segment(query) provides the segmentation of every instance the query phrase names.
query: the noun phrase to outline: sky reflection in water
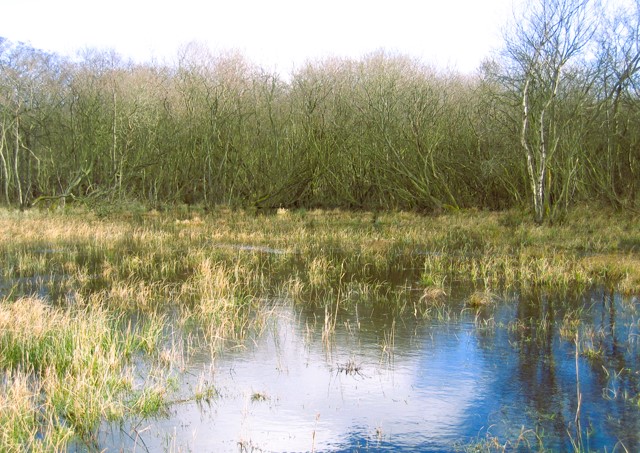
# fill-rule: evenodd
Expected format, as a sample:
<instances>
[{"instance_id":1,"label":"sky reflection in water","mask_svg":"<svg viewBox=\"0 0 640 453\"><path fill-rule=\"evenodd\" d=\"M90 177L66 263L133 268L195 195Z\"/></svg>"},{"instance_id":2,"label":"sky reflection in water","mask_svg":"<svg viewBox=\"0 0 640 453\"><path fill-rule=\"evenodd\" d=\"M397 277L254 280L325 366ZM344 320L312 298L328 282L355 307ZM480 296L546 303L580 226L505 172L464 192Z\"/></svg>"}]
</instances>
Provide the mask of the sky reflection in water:
<instances>
[{"instance_id":1,"label":"sky reflection in water","mask_svg":"<svg viewBox=\"0 0 640 453\"><path fill-rule=\"evenodd\" d=\"M517 300L504 302L485 314L456 307L455 321L440 322L406 319L392 323L389 313L379 310L371 316L357 316L355 309L340 315L328 347L322 338L324 310L298 312L287 306L280 307L264 334L248 342L246 348L224 353L215 359L212 380L220 395L208 404L185 403L172 406L168 418L138 422L124 427L104 427L100 445L139 451L177 450L206 451L302 451L349 451L370 449L374 451L452 451L455 446L495 435L503 442L516 440L524 426L529 443L541 437L547 447L565 451L575 435L576 389L575 343L559 337L557 329L565 309L544 298L535 301ZM585 444L596 449L613 448L619 439L630 452L639 447L640 413L637 403L621 398L622 391L638 393L638 344L631 340L638 332L638 300L627 301L598 292L577 302L591 307L584 321L598 333L605 354L599 363L580 357L578 369L583 397L581 420ZM211 357L205 352L192 358L184 380L192 391L202 370L210 370ZM624 376L614 381L603 369L625 368ZM534 333L540 319L547 321L552 328ZM490 329L473 322L488 319ZM603 399L608 390L617 397Z\"/></svg>"}]
</instances>

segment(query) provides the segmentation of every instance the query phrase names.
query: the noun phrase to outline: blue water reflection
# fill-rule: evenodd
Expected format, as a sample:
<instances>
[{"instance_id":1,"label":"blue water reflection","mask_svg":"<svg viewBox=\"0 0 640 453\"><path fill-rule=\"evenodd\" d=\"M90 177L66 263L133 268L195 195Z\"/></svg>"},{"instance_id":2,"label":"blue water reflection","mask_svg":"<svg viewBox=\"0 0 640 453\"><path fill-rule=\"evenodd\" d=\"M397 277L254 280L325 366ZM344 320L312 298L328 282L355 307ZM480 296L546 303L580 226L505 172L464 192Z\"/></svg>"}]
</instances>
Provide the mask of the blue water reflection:
<instances>
[{"instance_id":1,"label":"blue water reflection","mask_svg":"<svg viewBox=\"0 0 640 453\"><path fill-rule=\"evenodd\" d=\"M569 450L576 441L586 449L612 451L619 442L629 451L640 451L640 408L637 401L640 376L638 337L640 333L638 300L600 291L572 299L514 295L492 307L466 310L460 301L450 301L450 317L437 320L394 316L392 309L368 307L367 317L356 304L339 312L334 332L323 334L325 309L297 309L286 303L279 307L263 333L213 359L206 349L193 356L182 378L186 389L195 389L202 376L214 383L219 395L208 403L189 402L172 405L170 417L155 420L133 421L123 426L104 426L99 443L109 450L234 451L453 451L472 442L494 441L517 450L537 450L541 445L559 451ZM580 320L577 362L575 341L565 328L578 316ZM582 400L578 419L578 392ZM590 356L579 348L590 348Z\"/></svg>"}]
</instances>

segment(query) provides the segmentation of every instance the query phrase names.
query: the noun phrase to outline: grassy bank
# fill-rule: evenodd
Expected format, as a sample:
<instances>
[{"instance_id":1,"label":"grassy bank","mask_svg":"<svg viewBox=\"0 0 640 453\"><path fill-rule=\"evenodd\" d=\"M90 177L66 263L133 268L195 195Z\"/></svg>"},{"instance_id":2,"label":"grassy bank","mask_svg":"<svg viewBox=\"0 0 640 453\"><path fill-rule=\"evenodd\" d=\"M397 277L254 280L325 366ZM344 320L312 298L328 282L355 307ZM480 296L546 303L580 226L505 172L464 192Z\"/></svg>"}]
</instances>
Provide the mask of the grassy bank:
<instances>
[{"instance_id":1,"label":"grassy bank","mask_svg":"<svg viewBox=\"0 0 640 453\"><path fill-rule=\"evenodd\" d=\"M54 213L35 211L0 211L1 298L0 303L0 426L0 451L54 451L79 440L90 446L99 422L160 414L173 400L174 369L185 349L169 339L165 331L169 324L185 334L211 345L212 351L228 341L241 341L250 333L260 329L269 314L269 300L283 296L301 304L324 304L329 321L340 305L359 300L397 304L399 315L417 316L417 303L441 313L444 296L457 281L473 288L472 305L483 305L483 295L508 291L580 291L599 284L629 295L640 293L640 229L633 215L577 209L561 225L538 227L523 212L461 212L432 218L403 212L377 214L334 211L280 211L267 215L222 209L211 212L184 209L166 213L134 209L105 215L79 209ZM143 357L145 379L136 378ZM192 398L211 393L211 389L198 389ZM439 298L439 305L424 303Z\"/></svg>"}]
</instances>

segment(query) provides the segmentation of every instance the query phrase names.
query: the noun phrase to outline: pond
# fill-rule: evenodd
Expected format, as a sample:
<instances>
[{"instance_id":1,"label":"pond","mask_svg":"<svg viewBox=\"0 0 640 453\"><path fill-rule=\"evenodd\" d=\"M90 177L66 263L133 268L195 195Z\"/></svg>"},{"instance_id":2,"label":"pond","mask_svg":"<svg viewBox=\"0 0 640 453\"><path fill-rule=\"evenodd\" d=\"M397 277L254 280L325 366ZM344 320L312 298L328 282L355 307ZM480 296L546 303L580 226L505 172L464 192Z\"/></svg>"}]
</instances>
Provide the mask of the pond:
<instances>
[{"instance_id":1,"label":"pond","mask_svg":"<svg viewBox=\"0 0 640 453\"><path fill-rule=\"evenodd\" d=\"M491 301L481 306L470 306L471 291L459 287L441 301L418 300L434 309L398 316L393 304L356 300L335 309L316 304L297 304L285 299L264 302L273 305L263 329L240 344L214 354L205 346L183 358L177 393L193 394L195 389L208 385L216 391L197 400L177 397L166 416L101 425L98 447L110 451L264 451L287 452L326 451L457 451L475 447L516 450L640 451L640 408L637 403L640 384L640 300L599 289L581 295L549 296L534 292L491 295Z\"/></svg>"}]
</instances>

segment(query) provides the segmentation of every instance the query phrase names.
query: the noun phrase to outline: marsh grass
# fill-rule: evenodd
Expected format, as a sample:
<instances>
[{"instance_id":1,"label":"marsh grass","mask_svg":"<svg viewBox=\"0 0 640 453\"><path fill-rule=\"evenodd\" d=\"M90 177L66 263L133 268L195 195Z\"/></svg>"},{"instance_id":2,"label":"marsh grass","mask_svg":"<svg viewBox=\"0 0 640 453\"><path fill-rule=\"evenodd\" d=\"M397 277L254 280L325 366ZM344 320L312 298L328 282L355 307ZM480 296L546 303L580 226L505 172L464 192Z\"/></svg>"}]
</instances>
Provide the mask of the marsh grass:
<instances>
[{"instance_id":1,"label":"marsh grass","mask_svg":"<svg viewBox=\"0 0 640 453\"><path fill-rule=\"evenodd\" d=\"M477 441L459 445L456 451L463 451L467 453L503 453L515 451L532 451L543 452L548 451L544 446L544 433L540 433L536 431L522 427L518 434L514 435L512 439L505 440L499 438L488 432L483 437L479 437Z\"/></svg>"},{"instance_id":2,"label":"marsh grass","mask_svg":"<svg viewBox=\"0 0 640 453\"><path fill-rule=\"evenodd\" d=\"M249 323L251 318L257 311L257 298L252 296L252 291L261 285L261 277L250 268L242 266L238 263L233 269L221 263L216 263L205 257L199 264L191 277L184 282L180 289L179 299L185 302L182 306L182 316L184 322L194 322L203 329L206 336L211 340L242 340L250 327Z\"/></svg>"},{"instance_id":3,"label":"marsh grass","mask_svg":"<svg viewBox=\"0 0 640 453\"><path fill-rule=\"evenodd\" d=\"M200 373L194 394L195 401L199 404L203 402L208 403L219 395L217 390L213 384L209 380L204 372Z\"/></svg>"},{"instance_id":4,"label":"marsh grass","mask_svg":"<svg viewBox=\"0 0 640 453\"><path fill-rule=\"evenodd\" d=\"M0 439L0 450L12 450L14 445L30 445L35 441L34 448L60 450L74 437L89 441L100 420L117 420L137 410L138 403L129 402L127 395L136 388L131 370L128 364L134 355L140 353L148 354L155 350L160 337L161 321L151 319L135 326L128 323L122 329L123 319L108 312L100 306L71 307L66 309L52 307L42 299L34 297L25 297L12 301L3 300L0 306L0 366L5 370L2 396L12 403L3 407L2 419L5 433Z\"/></svg>"},{"instance_id":5,"label":"marsh grass","mask_svg":"<svg viewBox=\"0 0 640 453\"><path fill-rule=\"evenodd\" d=\"M434 301L440 300L447 296L447 294L442 285L427 285L422 292L419 301L427 304Z\"/></svg>"},{"instance_id":6,"label":"marsh grass","mask_svg":"<svg viewBox=\"0 0 640 453\"><path fill-rule=\"evenodd\" d=\"M326 256L321 255L321 256L313 258L309 264L307 277L309 286L313 288L329 287L333 283L340 278L341 272L340 268Z\"/></svg>"},{"instance_id":7,"label":"marsh grass","mask_svg":"<svg viewBox=\"0 0 640 453\"><path fill-rule=\"evenodd\" d=\"M2 427L0 450L62 450L73 437L89 443L98 423L134 415L146 418L169 408L172 375L183 367L189 350L166 339L169 324L217 349L228 341L238 342L267 325L274 298L320 307L323 342L330 351L340 313L350 308L384 306L391 314L447 322L462 314L450 302L451 287L462 285L471 288L465 310L491 310L495 295L510 291L525 294L578 292L597 285L630 295L640 294L640 234L636 220L623 214L575 211L560 225L538 227L519 213L459 212L434 218L399 212L372 214L335 211L289 211L269 216L220 207L207 213L187 211L162 213L140 210L114 213L68 210L60 213L0 211L0 254L4 281L0 313L0 419ZM568 311L559 322L561 337L569 341L580 331L582 351L590 351L594 364L598 359L603 332L585 332L580 311ZM515 342L542 341L551 328L549 319L522 318L506 326ZM134 379L135 361L141 356L167 373L142 384ZM381 341L382 352L392 361L395 337L393 328ZM195 400L206 400L216 394L212 384L201 384L195 392ZM492 316L475 316L488 331Z\"/></svg>"},{"instance_id":8,"label":"marsh grass","mask_svg":"<svg viewBox=\"0 0 640 453\"><path fill-rule=\"evenodd\" d=\"M10 371L5 373L0 384L0 435L0 448L4 451L62 451L67 444L74 436L73 428L59 422L58 417L46 408L41 401L41 387L34 380L31 374L20 371Z\"/></svg>"},{"instance_id":9,"label":"marsh grass","mask_svg":"<svg viewBox=\"0 0 640 453\"><path fill-rule=\"evenodd\" d=\"M640 234L632 219L622 216L618 222L611 222L606 212L600 217L589 212L588 222L576 213L560 226L540 227L525 221L515 224L504 220L510 213L463 212L435 218L403 213L381 214L377 220L378 228L371 228L370 217L358 214L320 211L256 217L248 213L221 210L210 214L173 222L170 215L144 217L138 222L117 218L97 219L90 214L79 216L50 216L34 213L19 221L26 227L18 230L14 216L0 220L5 228L3 254L10 264L3 269L4 274L36 275L83 270L87 272L97 271L104 280L154 283L179 284L197 270L203 254L215 261L233 264L238 261L258 271L284 270L295 264L302 272L307 289L331 286L344 275L366 276L367 272L375 274L397 263L422 266L422 279L424 286L443 286L443 281L466 280L488 288L503 286L541 287L553 290L564 287L607 283L626 293L637 292L640 288L640 255L632 245L640 241ZM291 252L269 256L265 253L220 246L233 244L264 247ZM37 253L43 251L67 250L63 253ZM23 230L44 232L36 236Z\"/></svg>"},{"instance_id":10,"label":"marsh grass","mask_svg":"<svg viewBox=\"0 0 640 453\"><path fill-rule=\"evenodd\" d=\"M559 327L559 333L561 338L566 341L570 341L574 339L579 329L583 322L582 319L583 311L582 307L578 309L567 310L564 315Z\"/></svg>"},{"instance_id":11,"label":"marsh grass","mask_svg":"<svg viewBox=\"0 0 640 453\"><path fill-rule=\"evenodd\" d=\"M252 403L261 402L265 402L270 400L270 398L267 393L260 391L254 391L251 395L250 399Z\"/></svg>"},{"instance_id":12,"label":"marsh grass","mask_svg":"<svg viewBox=\"0 0 640 453\"><path fill-rule=\"evenodd\" d=\"M468 297L466 301L466 305L472 308L478 309L479 308L486 307L492 305L496 301L497 297L495 294L489 291L485 290L484 291L476 290Z\"/></svg>"},{"instance_id":13,"label":"marsh grass","mask_svg":"<svg viewBox=\"0 0 640 453\"><path fill-rule=\"evenodd\" d=\"M348 376L363 376L362 372L363 372L363 365L357 362L353 357L343 363L338 363L336 366L336 374L344 374Z\"/></svg>"}]
</instances>

